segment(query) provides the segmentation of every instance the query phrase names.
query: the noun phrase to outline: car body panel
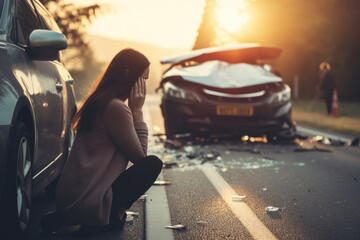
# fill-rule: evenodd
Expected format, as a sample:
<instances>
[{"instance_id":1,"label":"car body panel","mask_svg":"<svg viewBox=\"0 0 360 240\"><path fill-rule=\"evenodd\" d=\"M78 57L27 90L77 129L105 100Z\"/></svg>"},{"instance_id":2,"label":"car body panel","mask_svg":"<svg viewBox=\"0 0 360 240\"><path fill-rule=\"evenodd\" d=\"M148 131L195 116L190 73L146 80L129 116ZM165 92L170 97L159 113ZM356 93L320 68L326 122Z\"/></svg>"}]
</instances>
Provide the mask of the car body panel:
<instances>
[{"instance_id":1,"label":"car body panel","mask_svg":"<svg viewBox=\"0 0 360 240\"><path fill-rule=\"evenodd\" d=\"M283 128L283 123L287 121L291 112L291 102L277 106L270 106L270 98L267 98L261 101L253 102L229 103L229 101L223 100L225 101L201 98L203 102L192 102L171 98L164 96L162 100L161 108L164 116L166 118L176 119L176 125L184 132L200 132L223 133L233 133L257 135L268 134L272 133L274 134ZM216 107L220 105L236 107L253 107L253 116L220 116L217 114Z\"/></svg>"},{"instance_id":2,"label":"car body panel","mask_svg":"<svg viewBox=\"0 0 360 240\"><path fill-rule=\"evenodd\" d=\"M196 50L192 52L163 59L161 64L172 64L164 73L160 85L163 94L161 105L167 136L172 138L174 134L187 133L234 133L254 135L275 134L283 130L285 125L292 126L291 115L290 88L285 84L280 76L266 69L262 59L272 59L278 57L281 53L281 49L261 46L257 44L237 44L235 45L225 46Z\"/></svg>"},{"instance_id":3,"label":"car body panel","mask_svg":"<svg viewBox=\"0 0 360 240\"><path fill-rule=\"evenodd\" d=\"M239 88L273 82L282 82L281 78L264 69L264 68L258 65L254 65L245 63L233 64L221 61L214 60L212 61L208 61L198 65L180 68L172 68L162 76L164 79L169 77L180 76L185 80L208 86L220 88Z\"/></svg>"},{"instance_id":4,"label":"car body panel","mask_svg":"<svg viewBox=\"0 0 360 240\"><path fill-rule=\"evenodd\" d=\"M32 134L34 142L33 175L33 192L36 194L60 175L68 153L65 140L70 129L70 122L72 117L76 110L75 98L71 75L64 66L60 58L48 61L34 61L29 54L28 49L25 45L16 43L11 35L14 34L15 19L14 21L16 0L4 0L0 23L0 199L2 198L6 175L6 167L9 160L9 142L11 138L12 130L15 123L19 118L21 114L27 113L28 125ZM39 22L43 29L50 30L43 24ZM38 2L34 1L36 6L40 6ZM53 22L53 18L48 21ZM58 28L53 30L58 32ZM47 18L51 15L46 15Z\"/></svg>"},{"instance_id":5,"label":"car body panel","mask_svg":"<svg viewBox=\"0 0 360 240\"><path fill-rule=\"evenodd\" d=\"M35 105L36 127L38 130L38 148L37 157L33 171L37 172L48 164L49 159L56 159L62 152L62 143L63 139L60 138L63 119L63 101L62 92L56 89L56 82L57 82L54 63L45 61L33 61L29 59L28 63L31 74L31 78L34 85L34 93L33 97Z\"/></svg>"},{"instance_id":6,"label":"car body panel","mask_svg":"<svg viewBox=\"0 0 360 240\"><path fill-rule=\"evenodd\" d=\"M179 63L187 61L195 61L202 62L214 60L220 60L228 62L235 63L243 62L244 60L249 61L257 59L272 59L276 58L281 54L282 50L278 48L272 47L261 46L256 43L244 43L242 44L233 44L229 45L212 47L195 50L187 53L177 55L162 59L160 62L163 64L169 64Z\"/></svg>"}]
</instances>

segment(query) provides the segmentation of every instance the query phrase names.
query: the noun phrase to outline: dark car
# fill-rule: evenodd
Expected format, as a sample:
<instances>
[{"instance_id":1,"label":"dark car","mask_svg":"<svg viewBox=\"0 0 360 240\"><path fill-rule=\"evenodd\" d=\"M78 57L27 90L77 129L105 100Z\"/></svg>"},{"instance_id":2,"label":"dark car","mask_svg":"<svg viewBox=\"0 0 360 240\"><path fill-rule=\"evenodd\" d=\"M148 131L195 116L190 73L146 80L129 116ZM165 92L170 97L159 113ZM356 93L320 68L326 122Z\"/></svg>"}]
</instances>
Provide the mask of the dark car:
<instances>
[{"instance_id":1,"label":"dark car","mask_svg":"<svg viewBox=\"0 0 360 240\"><path fill-rule=\"evenodd\" d=\"M295 130L291 118L291 91L288 85L284 84L283 80L279 75L272 72L264 62L268 60L277 58L281 53L281 49L262 46L258 44L236 44L226 46L207 48L193 51L189 53L160 60L162 64L171 64L169 68L164 72L160 87L162 94L161 108L164 119L166 134L168 138L172 138L179 134L187 133L202 134L237 134L255 136L267 135L272 138L289 135Z\"/></svg>"},{"instance_id":2,"label":"dark car","mask_svg":"<svg viewBox=\"0 0 360 240\"><path fill-rule=\"evenodd\" d=\"M14 239L25 234L29 224L32 198L56 179L60 175L72 143L73 134L70 128L70 121L76 110L73 86L73 79L65 67L59 51L67 48L67 41L54 20L38 0L0 0L0 7L0 163L0 213L1 225L0 240L5 232L13 231L11 235Z\"/></svg>"}]
</instances>

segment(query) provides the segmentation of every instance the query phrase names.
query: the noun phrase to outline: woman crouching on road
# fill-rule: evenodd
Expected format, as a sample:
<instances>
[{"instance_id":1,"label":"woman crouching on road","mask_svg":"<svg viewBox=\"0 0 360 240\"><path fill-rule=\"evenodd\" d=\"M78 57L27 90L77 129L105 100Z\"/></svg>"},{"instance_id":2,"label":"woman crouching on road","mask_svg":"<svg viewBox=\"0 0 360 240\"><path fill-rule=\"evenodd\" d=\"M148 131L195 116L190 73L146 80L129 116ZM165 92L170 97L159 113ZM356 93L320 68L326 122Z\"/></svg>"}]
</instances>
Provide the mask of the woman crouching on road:
<instances>
[{"instance_id":1,"label":"woman crouching on road","mask_svg":"<svg viewBox=\"0 0 360 240\"><path fill-rule=\"evenodd\" d=\"M74 225L80 225L85 228L108 230L122 230L126 218L126 210L143 194L147 191L156 179L162 169L162 162L157 156L147 156L148 134L147 126L143 119L142 109L146 94L146 81L149 75L149 61L144 55L134 49L124 49L115 56L102 76L73 119L72 126L77 132L73 146L59 181L56 192L56 211L43 217L43 229L48 232L57 232L61 226ZM129 160L134 164L126 170Z\"/></svg>"}]
</instances>

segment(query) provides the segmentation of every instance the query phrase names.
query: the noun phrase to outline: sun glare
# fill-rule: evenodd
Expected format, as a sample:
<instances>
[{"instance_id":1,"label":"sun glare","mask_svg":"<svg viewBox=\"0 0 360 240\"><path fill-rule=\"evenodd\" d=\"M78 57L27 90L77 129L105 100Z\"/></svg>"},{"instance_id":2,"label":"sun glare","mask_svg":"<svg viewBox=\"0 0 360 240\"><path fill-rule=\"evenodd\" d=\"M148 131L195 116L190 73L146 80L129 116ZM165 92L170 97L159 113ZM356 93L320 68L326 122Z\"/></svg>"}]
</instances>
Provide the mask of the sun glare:
<instances>
[{"instance_id":1,"label":"sun glare","mask_svg":"<svg viewBox=\"0 0 360 240\"><path fill-rule=\"evenodd\" d=\"M249 15L245 10L246 6L244 2L245 1L237 0L218 0L217 3L219 8L217 14L218 20L221 27L227 31L231 32L232 33L237 31L242 29L241 28L249 21Z\"/></svg>"}]
</instances>

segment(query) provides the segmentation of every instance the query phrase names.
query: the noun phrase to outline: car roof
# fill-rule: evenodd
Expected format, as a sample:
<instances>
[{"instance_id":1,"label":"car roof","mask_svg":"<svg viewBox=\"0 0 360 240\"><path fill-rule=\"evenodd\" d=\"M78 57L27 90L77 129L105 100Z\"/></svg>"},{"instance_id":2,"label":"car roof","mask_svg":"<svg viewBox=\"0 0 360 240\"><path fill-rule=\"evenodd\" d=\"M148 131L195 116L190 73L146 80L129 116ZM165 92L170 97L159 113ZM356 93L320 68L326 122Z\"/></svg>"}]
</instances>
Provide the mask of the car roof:
<instances>
[{"instance_id":1,"label":"car roof","mask_svg":"<svg viewBox=\"0 0 360 240\"><path fill-rule=\"evenodd\" d=\"M202 62L214 60L218 60L227 62L232 63L236 63L253 61L260 60L277 58L281 54L282 50L279 48L274 47L262 46L256 43L240 43L236 44L213 47L200 49L162 59L160 64L175 64L184 62L189 61L195 61Z\"/></svg>"}]
</instances>

